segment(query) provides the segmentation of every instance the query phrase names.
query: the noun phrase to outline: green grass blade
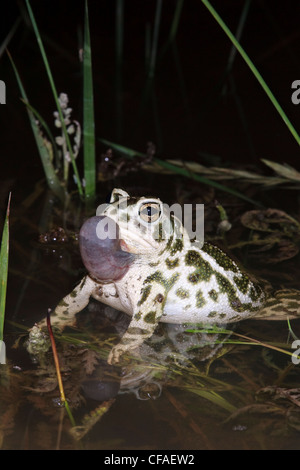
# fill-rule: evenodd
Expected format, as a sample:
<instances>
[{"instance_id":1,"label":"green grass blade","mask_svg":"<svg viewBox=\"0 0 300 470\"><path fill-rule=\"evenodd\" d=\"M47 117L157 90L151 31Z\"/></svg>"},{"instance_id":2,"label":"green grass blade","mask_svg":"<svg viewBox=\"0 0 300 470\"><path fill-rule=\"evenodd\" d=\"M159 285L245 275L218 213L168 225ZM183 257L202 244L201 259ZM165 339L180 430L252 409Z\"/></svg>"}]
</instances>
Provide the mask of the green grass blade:
<instances>
[{"instance_id":1,"label":"green grass blade","mask_svg":"<svg viewBox=\"0 0 300 470\"><path fill-rule=\"evenodd\" d=\"M260 207L264 206L260 203L231 188L225 186L215 181L214 181L190 171L190 170L173 164L165 160L162 160L154 157L152 161L163 167L172 171L173 172L211 186L217 189L228 193L233 195L254 205ZM133 158L136 156L138 156L146 159L146 155L142 153L129 148L109 141L105 139L99 139L103 144L108 146L121 153L125 156L129 158Z\"/></svg>"},{"instance_id":2,"label":"green grass blade","mask_svg":"<svg viewBox=\"0 0 300 470\"><path fill-rule=\"evenodd\" d=\"M123 79L122 75L123 55L124 31L124 0L116 0L115 17L115 63L116 67L115 74L115 111L116 133L116 139L120 141L122 137L123 127L122 102L123 104L122 96L123 84L122 86Z\"/></svg>"},{"instance_id":3,"label":"green grass blade","mask_svg":"<svg viewBox=\"0 0 300 470\"><path fill-rule=\"evenodd\" d=\"M56 196L63 201L65 196L65 194L56 173L51 161L48 150L45 145L43 139L41 135L34 116L33 111L28 103L28 98L23 85L19 74L15 64L11 56L7 50L8 55L14 71L21 94L23 100L26 104L29 118L34 137L36 142L41 160L48 185Z\"/></svg>"},{"instance_id":4,"label":"green grass blade","mask_svg":"<svg viewBox=\"0 0 300 470\"><path fill-rule=\"evenodd\" d=\"M177 0L173 17L170 30L169 35L166 42L161 51L160 55L160 59L163 57L169 47L174 41L176 37L178 29L182 11L184 0Z\"/></svg>"},{"instance_id":5,"label":"green grass blade","mask_svg":"<svg viewBox=\"0 0 300 470\"><path fill-rule=\"evenodd\" d=\"M201 0L206 7L224 31L245 61L252 72L258 81L276 109L297 142L300 146L300 137L278 102L268 86L255 66L247 54L236 39L222 19L216 11L212 6L208 0Z\"/></svg>"},{"instance_id":6,"label":"green grass blade","mask_svg":"<svg viewBox=\"0 0 300 470\"><path fill-rule=\"evenodd\" d=\"M186 389L191 392L221 407L230 413L233 413L237 408L233 405L230 403L219 394L211 390L201 390L200 388L192 387L187 386Z\"/></svg>"},{"instance_id":7,"label":"green grass blade","mask_svg":"<svg viewBox=\"0 0 300 470\"><path fill-rule=\"evenodd\" d=\"M151 26L149 22L148 22L145 27L145 70L146 74L148 73L150 61L151 53Z\"/></svg>"},{"instance_id":8,"label":"green grass blade","mask_svg":"<svg viewBox=\"0 0 300 470\"><path fill-rule=\"evenodd\" d=\"M116 52L116 59L117 69L120 67L123 61L123 52L124 30L124 0L117 0L116 3L116 11L115 24L116 30L115 30Z\"/></svg>"},{"instance_id":9,"label":"green grass blade","mask_svg":"<svg viewBox=\"0 0 300 470\"><path fill-rule=\"evenodd\" d=\"M150 60L149 69L148 73L150 78L154 77L157 54L158 40L160 26L161 16L162 4L162 0L157 0L154 24L153 37L151 55Z\"/></svg>"},{"instance_id":10,"label":"green grass blade","mask_svg":"<svg viewBox=\"0 0 300 470\"><path fill-rule=\"evenodd\" d=\"M242 11L236 31L235 36L236 41L240 41L245 25L245 24L248 14L250 6L252 0L245 0L244 6ZM226 68L226 77L231 72L235 58L237 53L237 49L235 47L233 43L232 46L229 56Z\"/></svg>"},{"instance_id":11,"label":"green grass blade","mask_svg":"<svg viewBox=\"0 0 300 470\"><path fill-rule=\"evenodd\" d=\"M46 71L55 102L61 123L64 135L67 145L69 154L73 168L74 174L76 178L76 182L79 194L83 197L83 190L77 167L74 156L73 151L68 132L67 131L63 115L59 101L57 92L54 81L48 61L46 54L38 28L35 19L33 12L30 5L29 0L25 0L31 22L34 30Z\"/></svg>"},{"instance_id":12,"label":"green grass blade","mask_svg":"<svg viewBox=\"0 0 300 470\"><path fill-rule=\"evenodd\" d=\"M95 143L94 114L94 108L92 68L91 47L90 40L89 21L87 0L85 2L85 17L84 40L83 78L83 127L84 149L84 168L85 190L85 195L86 199L91 201L95 198L96 188L96 166Z\"/></svg>"},{"instance_id":13,"label":"green grass blade","mask_svg":"<svg viewBox=\"0 0 300 470\"><path fill-rule=\"evenodd\" d=\"M0 46L0 59L6 50L10 42L14 36L22 20L21 21L21 16L19 16L13 25L5 38L2 42Z\"/></svg>"},{"instance_id":14,"label":"green grass blade","mask_svg":"<svg viewBox=\"0 0 300 470\"><path fill-rule=\"evenodd\" d=\"M58 158L58 151L56 143L53 135L47 123L46 122L37 110L27 101L22 98L21 100L25 105L32 113L37 121L39 122L41 126L44 130L50 142L51 142L53 153L56 159L57 162Z\"/></svg>"},{"instance_id":15,"label":"green grass blade","mask_svg":"<svg viewBox=\"0 0 300 470\"><path fill-rule=\"evenodd\" d=\"M11 194L10 192L7 208L6 216L3 229L2 235L2 239L0 253L0 340L3 341L4 322L5 316L6 295L7 289L8 264L9 252L9 218L10 208Z\"/></svg>"},{"instance_id":16,"label":"green grass blade","mask_svg":"<svg viewBox=\"0 0 300 470\"><path fill-rule=\"evenodd\" d=\"M169 37L168 39L169 43L173 42L176 36L178 28L182 10L183 6L184 0L177 0L175 11L171 27Z\"/></svg>"}]
</instances>

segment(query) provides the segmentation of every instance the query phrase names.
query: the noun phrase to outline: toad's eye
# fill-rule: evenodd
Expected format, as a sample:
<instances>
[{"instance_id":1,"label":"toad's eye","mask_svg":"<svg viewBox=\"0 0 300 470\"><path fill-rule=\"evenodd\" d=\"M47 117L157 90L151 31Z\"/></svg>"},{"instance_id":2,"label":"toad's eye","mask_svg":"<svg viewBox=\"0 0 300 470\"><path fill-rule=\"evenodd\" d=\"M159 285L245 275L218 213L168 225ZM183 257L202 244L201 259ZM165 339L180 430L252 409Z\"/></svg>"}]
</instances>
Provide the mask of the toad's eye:
<instances>
[{"instance_id":1,"label":"toad's eye","mask_svg":"<svg viewBox=\"0 0 300 470\"><path fill-rule=\"evenodd\" d=\"M156 221L160 218L161 212L161 208L159 204L154 202L149 202L141 205L139 209L139 215L144 222L151 223Z\"/></svg>"}]
</instances>

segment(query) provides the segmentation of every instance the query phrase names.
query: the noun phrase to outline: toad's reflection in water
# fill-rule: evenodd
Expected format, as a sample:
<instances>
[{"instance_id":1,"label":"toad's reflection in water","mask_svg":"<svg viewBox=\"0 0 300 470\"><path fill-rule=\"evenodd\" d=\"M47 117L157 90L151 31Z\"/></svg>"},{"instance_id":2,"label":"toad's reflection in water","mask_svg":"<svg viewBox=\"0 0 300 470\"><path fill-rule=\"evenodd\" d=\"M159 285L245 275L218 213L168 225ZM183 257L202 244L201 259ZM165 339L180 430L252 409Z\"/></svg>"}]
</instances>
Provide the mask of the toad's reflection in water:
<instances>
[{"instance_id":1,"label":"toad's reflection in water","mask_svg":"<svg viewBox=\"0 0 300 470\"><path fill-rule=\"evenodd\" d=\"M214 332L215 328L205 328L201 325L190 325L160 324L153 336L141 345L139 349L132 353L123 366L108 366L104 360L91 376L85 379L81 385L85 396L94 400L103 401L121 394L134 394L140 400L156 399L160 397L164 385L172 382L187 369L197 366L203 373L213 359L222 354L222 349L229 334L219 334ZM120 322L120 316L117 323L120 337L126 329L128 318L123 314ZM118 313L109 307L105 307L106 315L112 317ZM194 332L189 330L199 331Z\"/></svg>"}]
</instances>

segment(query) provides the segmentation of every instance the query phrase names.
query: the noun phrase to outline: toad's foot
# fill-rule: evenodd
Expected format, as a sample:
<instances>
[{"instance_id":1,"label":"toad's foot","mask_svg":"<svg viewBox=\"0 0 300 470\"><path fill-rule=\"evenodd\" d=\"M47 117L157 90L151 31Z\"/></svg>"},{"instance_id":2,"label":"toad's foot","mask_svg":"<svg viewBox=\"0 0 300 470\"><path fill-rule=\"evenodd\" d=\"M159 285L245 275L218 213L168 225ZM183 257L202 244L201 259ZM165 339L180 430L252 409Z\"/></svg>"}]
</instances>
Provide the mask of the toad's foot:
<instances>
[{"instance_id":1,"label":"toad's foot","mask_svg":"<svg viewBox=\"0 0 300 470\"><path fill-rule=\"evenodd\" d=\"M119 344L112 348L112 349L109 354L107 361L110 365L118 364L121 356L129 349L128 346L120 344Z\"/></svg>"}]
</instances>

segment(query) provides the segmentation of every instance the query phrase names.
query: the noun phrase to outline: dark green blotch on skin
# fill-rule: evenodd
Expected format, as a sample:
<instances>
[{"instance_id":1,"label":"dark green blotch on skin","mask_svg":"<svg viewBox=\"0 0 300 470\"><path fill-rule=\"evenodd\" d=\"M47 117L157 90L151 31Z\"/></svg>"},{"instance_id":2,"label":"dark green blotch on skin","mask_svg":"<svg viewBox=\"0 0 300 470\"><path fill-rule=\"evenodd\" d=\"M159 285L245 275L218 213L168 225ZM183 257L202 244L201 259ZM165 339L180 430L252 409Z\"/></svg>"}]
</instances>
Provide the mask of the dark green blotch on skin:
<instances>
[{"instance_id":1,"label":"dark green blotch on skin","mask_svg":"<svg viewBox=\"0 0 300 470\"><path fill-rule=\"evenodd\" d=\"M150 262L149 265L151 267L155 267L159 265L159 261L155 262Z\"/></svg>"},{"instance_id":2,"label":"dark green blotch on skin","mask_svg":"<svg viewBox=\"0 0 300 470\"><path fill-rule=\"evenodd\" d=\"M126 345L134 343L136 341L135 338L130 338L126 337L128 338L122 338L120 342L120 344Z\"/></svg>"},{"instance_id":3,"label":"dark green blotch on skin","mask_svg":"<svg viewBox=\"0 0 300 470\"><path fill-rule=\"evenodd\" d=\"M147 313L144 317L144 321L147 323L151 324L155 324L156 322L156 313L155 311L151 311Z\"/></svg>"},{"instance_id":4,"label":"dark green blotch on skin","mask_svg":"<svg viewBox=\"0 0 300 470\"><path fill-rule=\"evenodd\" d=\"M134 315L134 318L138 321L141 319L142 315L141 311L140 311Z\"/></svg>"},{"instance_id":5,"label":"dark green blotch on skin","mask_svg":"<svg viewBox=\"0 0 300 470\"><path fill-rule=\"evenodd\" d=\"M234 321L235 322L242 320L243 317L240 315L236 315L230 318L231 323L232 322Z\"/></svg>"},{"instance_id":6,"label":"dark green blotch on skin","mask_svg":"<svg viewBox=\"0 0 300 470\"><path fill-rule=\"evenodd\" d=\"M251 286L249 293L250 299L253 301L257 301L261 296L263 292L261 287L260 285L256 283L257 284L253 284L253 286Z\"/></svg>"},{"instance_id":7,"label":"dark green blotch on skin","mask_svg":"<svg viewBox=\"0 0 300 470\"><path fill-rule=\"evenodd\" d=\"M182 288L178 288L180 289L177 289L175 293L177 297L181 298L182 299L190 298L189 297L189 291Z\"/></svg>"},{"instance_id":8,"label":"dark green blotch on skin","mask_svg":"<svg viewBox=\"0 0 300 470\"><path fill-rule=\"evenodd\" d=\"M170 252L171 256L175 255L177 252L181 252L183 248L183 243L182 239L178 239L180 238L176 239L172 246L171 245Z\"/></svg>"},{"instance_id":9,"label":"dark green blotch on skin","mask_svg":"<svg viewBox=\"0 0 300 470\"><path fill-rule=\"evenodd\" d=\"M127 333L134 336L148 335L151 332L148 330L136 327L129 327L126 333Z\"/></svg>"},{"instance_id":10,"label":"dark green blotch on skin","mask_svg":"<svg viewBox=\"0 0 300 470\"><path fill-rule=\"evenodd\" d=\"M192 274L188 276L188 280L193 283L196 283L200 281L209 281L211 277L215 272L211 267L211 265L207 261L202 258L201 254L194 250L189 250L185 257L185 262L187 266L193 266L197 268Z\"/></svg>"},{"instance_id":11,"label":"dark green blotch on skin","mask_svg":"<svg viewBox=\"0 0 300 470\"><path fill-rule=\"evenodd\" d=\"M179 265L179 259L177 258L173 260L167 259L165 261L166 265L168 268L169 269L173 269Z\"/></svg>"},{"instance_id":12,"label":"dark green blotch on skin","mask_svg":"<svg viewBox=\"0 0 300 470\"><path fill-rule=\"evenodd\" d=\"M172 275L170 279L168 280L167 281L167 289L169 290L176 282L180 276L179 273L175 273L177 274Z\"/></svg>"},{"instance_id":13,"label":"dark green blotch on skin","mask_svg":"<svg viewBox=\"0 0 300 470\"><path fill-rule=\"evenodd\" d=\"M84 286L86 282L87 278L86 276L85 276L82 280L79 287L80 291Z\"/></svg>"},{"instance_id":14,"label":"dark green blotch on skin","mask_svg":"<svg viewBox=\"0 0 300 470\"><path fill-rule=\"evenodd\" d=\"M170 251L171 249L171 248L173 241L173 233L168 240L168 241L164 249L159 255L163 253L166 249L166 251Z\"/></svg>"},{"instance_id":15,"label":"dark green blotch on skin","mask_svg":"<svg viewBox=\"0 0 300 470\"><path fill-rule=\"evenodd\" d=\"M170 217L169 221L171 225L170 229L170 233L166 233L166 232L161 221L158 226L158 230L157 241L160 242L167 240L168 240L165 247L164 248L159 255L163 253L165 251L170 251L173 242L174 234L173 236L174 230L174 221L172 217Z\"/></svg>"},{"instance_id":16,"label":"dark green blotch on skin","mask_svg":"<svg viewBox=\"0 0 300 470\"><path fill-rule=\"evenodd\" d=\"M213 257L216 262L227 271L231 271L235 273L239 273L239 270L234 261L229 258L224 252L217 247L208 243L204 243L203 247L201 249L208 254Z\"/></svg>"},{"instance_id":17,"label":"dark green blotch on skin","mask_svg":"<svg viewBox=\"0 0 300 470\"><path fill-rule=\"evenodd\" d=\"M220 289L220 292L223 293L230 295L234 295L235 293L235 289L231 283L226 277L219 273L215 273L216 279Z\"/></svg>"},{"instance_id":18,"label":"dark green blotch on skin","mask_svg":"<svg viewBox=\"0 0 300 470\"><path fill-rule=\"evenodd\" d=\"M196 294L196 307L198 308L202 308L206 303L206 301L203 295L203 292L200 290L198 290Z\"/></svg>"},{"instance_id":19,"label":"dark green blotch on skin","mask_svg":"<svg viewBox=\"0 0 300 470\"><path fill-rule=\"evenodd\" d=\"M209 318L213 318L217 316L218 314L218 312L216 311L211 311L208 315Z\"/></svg>"},{"instance_id":20,"label":"dark green blotch on skin","mask_svg":"<svg viewBox=\"0 0 300 470\"><path fill-rule=\"evenodd\" d=\"M69 304L68 304L62 299L58 304L59 307L64 307L68 308L69 306Z\"/></svg>"},{"instance_id":21,"label":"dark green blotch on skin","mask_svg":"<svg viewBox=\"0 0 300 470\"><path fill-rule=\"evenodd\" d=\"M160 222L158 226L158 235L157 240L159 243L163 241L165 238L165 232L164 234L162 223Z\"/></svg>"},{"instance_id":22,"label":"dark green blotch on skin","mask_svg":"<svg viewBox=\"0 0 300 470\"><path fill-rule=\"evenodd\" d=\"M262 294L262 290L260 285L258 283L254 284L251 285L250 290L249 287L250 283L251 282L249 278L245 273L242 278L238 278L236 275L233 279L235 283L239 289L243 294L247 293L249 288L249 291L249 296L253 303L254 302L259 299Z\"/></svg>"},{"instance_id":23,"label":"dark green blotch on skin","mask_svg":"<svg viewBox=\"0 0 300 470\"><path fill-rule=\"evenodd\" d=\"M188 281L193 284L196 284L201 281L201 277L200 273L196 272L192 274L191 274L187 277Z\"/></svg>"},{"instance_id":24,"label":"dark green blotch on skin","mask_svg":"<svg viewBox=\"0 0 300 470\"><path fill-rule=\"evenodd\" d=\"M155 271L154 273L150 275L144 280L144 284L155 281L159 283L164 284L165 280L160 271Z\"/></svg>"},{"instance_id":25,"label":"dark green blotch on skin","mask_svg":"<svg viewBox=\"0 0 300 470\"><path fill-rule=\"evenodd\" d=\"M239 312L247 310L246 309L246 305L251 305L249 304L244 304L236 297L237 298L232 297L231 301L230 299L230 304L233 309Z\"/></svg>"},{"instance_id":26,"label":"dark green blotch on skin","mask_svg":"<svg viewBox=\"0 0 300 470\"><path fill-rule=\"evenodd\" d=\"M235 275L233 280L239 289L243 294L246 294L248 290L250 280L249 279L246 275L243 275L242 278L240 278L236 276Z\"/></svg>"},{"instance_id":27,"label":"dark green blotch on skin","mask_svg":"<svg viewBox=\"0 0 300 470\"><path fill-rule=\"evenodd\" d=\"M248 309L249 304L243 304L237 296L236 294L236 290L235 289L231 283L226 277L219 273L215 273L216 279L218 283L220 290L221 293L223 293L227 294L228 300L230 305L232 309L238 312L240 312L244 311Z\"/></svg>"},{"instance_id":28,"label":"dark green blotch on skin","mask_svg":"<svg viewBox=\"0 0 300 470\"><path fill-rule=\"evenodd\" d=\"M138 304L139 306L146 301L151 291L151 286L149 285L147 286L142 288L141 291L141 298L138 302Z\"/></svg>"},{"instance_id":29,"label":"dark green blotch on skin","mask_svg":"<svg viewBox=\"0 0 300 470\"><path fill-rule=\"evenodd\" d=\"M215 302L219 301L218 300L218 294L216 290L214 289L213 289L208 292L208 293L211 299Z\"/></svg>"},{"instance_id":30,"label":"dark green blotch on skin","mask_svg":"<svg viewBox=\"0 0 300 470\"><path fill-rule=\"evenodd\" d=\"M202 258L200 254L195 250L190 250L186 253L185 258L185 263L187 264L185 265L198 267L201 263Z\"/></svg>"},{"instance_id":31,"label":"dark green blotch on skin","mask_svg":"<svg viewBox=\"0 0 300 470\"><path fill-rule=\"evenodd\" d=\"M154 281L162 285L166 290L168 292L178 279L179 277L179 273L174 274L168 279L164 277L160 271L156 271L156 272L150 275L145 279L144 284L150 283Z\"/></svg>"},{"instance_id":32,"label":"dark green blotch on skin","mask_svg":"<svg viewBox=\"0 0 300 470\"><path fill-rule=\"evenodd\" d=\"M51 313L51 318L59 318L60 323L62 321L68 321L69 319L69 317L68 316L64 316L65 313L68 313L68 311L64 311L64 312L59 314L55 313L56 312ZM55 324L54 327L55 329Z\"/></svg>"},{"instance_id":33,"label":"dark green blotch on skin","mask_svg":"<svg viewBox=\"0 0 300 470\"><path fill-rule=\"evenodd\" d=\"M224 313L222 313L218 315L220 319L222 319L226 318L226 314Z\"/></svg>"}]
</instances>

